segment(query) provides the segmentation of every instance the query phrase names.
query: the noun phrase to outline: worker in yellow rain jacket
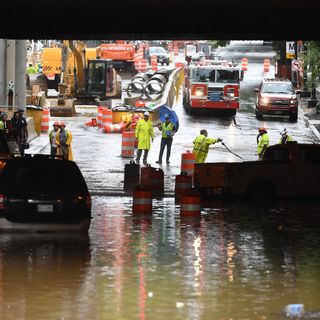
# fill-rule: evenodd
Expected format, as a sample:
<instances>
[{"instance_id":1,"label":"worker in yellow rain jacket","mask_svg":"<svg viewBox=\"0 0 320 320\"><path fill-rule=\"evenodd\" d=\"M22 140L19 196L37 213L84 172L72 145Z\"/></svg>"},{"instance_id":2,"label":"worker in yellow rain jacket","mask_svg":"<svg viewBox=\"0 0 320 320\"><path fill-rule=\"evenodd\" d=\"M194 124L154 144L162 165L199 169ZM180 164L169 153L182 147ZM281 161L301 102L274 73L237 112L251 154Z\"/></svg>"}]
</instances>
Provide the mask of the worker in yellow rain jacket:
<instances>
[{"instance_id":1,"label":"worker in yellow rain jacket","mask_svg":"<svg viewBox=\"0 0 320 320\"><path fill-rule=\"evenodd\" d=\"M139 162L143 151L144 149L143 164L147 165L147 161L148 153L151 147L150 138L153 143L154 137L154 131L152 123L149 119L149 115L150 115L148 111L145 111L143 119L140 119L137 124L135 130L135 137L138 141L138 149L136 158L136 162Z\"/></svg>"},{"instance_id":2,"label":"worker in yellow rain jacket","mask_svg":"<svg viewBox=\"0 0 320 320\"><path fill-rule=\"evenodd\" d=\"M72 135L70 131L65 129L65 124L61 121L59 127L60 129L56 135L57 155L62 155L64 160L73 160L72 148L71 145L72 139Z\"/></svg>"},{"instance_id":3,"label":"worker in yellow rain jacket","mask_svg":"<svg viewBox=\"0 0 320 320\"><path fill-rule=\"evenodd\" d=\"M195 154L195 163L204 163L207 157L210 145L223 141L219 138L216 139L212 138L207 138L208 134L207 130L203 129L202 129L199 136L197 136L193 142L194 143L194 147L192 152Z\"/></svg>"},{"instance_id":4,"label":"worker in yellow rain jacket","mask_svg":"<svg viewBox=\"0 0 320 320\"><path fill-rule=\"evenodd\" d=\"M264 153L266 149L269 145L269 137L268 137L266 128L262 127L260 128L259 129L259 133L257 137L257 151L259 159L260 161L263 157Z\"/></svg>"},{"instance_id":5,"label":"worker in yellow rain jacket","mask_svg":"<svg viewBox=\"0 0 320 320\"><path fill-rule=\"evenodd\" d=\"M288 142L292 142L293 140L292 136L289 135L286 129L284 129L284 130L281 134L280 132L281 136L281 137L279 141L279 144L286 144Z\"/></svg>"}]
</instances>

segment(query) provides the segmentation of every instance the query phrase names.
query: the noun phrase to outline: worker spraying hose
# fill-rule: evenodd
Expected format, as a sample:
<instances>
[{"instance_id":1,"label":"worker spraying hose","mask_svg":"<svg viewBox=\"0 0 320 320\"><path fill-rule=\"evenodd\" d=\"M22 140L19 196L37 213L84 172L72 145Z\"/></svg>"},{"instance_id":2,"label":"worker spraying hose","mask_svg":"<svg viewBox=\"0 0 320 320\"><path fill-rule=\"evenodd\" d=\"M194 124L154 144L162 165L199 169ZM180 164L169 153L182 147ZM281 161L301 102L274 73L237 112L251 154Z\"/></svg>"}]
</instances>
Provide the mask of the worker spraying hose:
<instances>
[{"instance_id":1,"label":"worker spraying hose","mask_svg":"<svg viewBox=\"0 0 320 320\"><path fill-rule=\"evenodd\" d=\"M221 139L221 143L227 150L227 151L239 158L242 159L243 159L243 158L229 149Z\"/></svg>"}]
</instances>

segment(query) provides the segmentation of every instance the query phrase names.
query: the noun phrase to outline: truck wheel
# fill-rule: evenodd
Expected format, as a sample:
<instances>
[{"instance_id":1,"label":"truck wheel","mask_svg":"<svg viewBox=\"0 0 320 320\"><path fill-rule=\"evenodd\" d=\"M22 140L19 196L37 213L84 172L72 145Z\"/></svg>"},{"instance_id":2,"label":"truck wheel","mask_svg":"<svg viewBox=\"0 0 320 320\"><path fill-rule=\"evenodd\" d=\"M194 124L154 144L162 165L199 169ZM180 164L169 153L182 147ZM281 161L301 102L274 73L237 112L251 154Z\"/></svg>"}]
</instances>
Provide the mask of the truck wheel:
<instances>
[{"instance_id":1,"label":"truck wheel","mask_svg":"<svg viewBox=\"0 0 320 320\"><path fill-rule=\"evenodd\" d=\"M263 116L258 110L257 108L255 111L256 118L259 120L263 120Z\"/></svg>"},{"instance_id":2,"label":"truck wheel","mask_svg":"<svg viewBox=\"0 0 320 320\"><path fill-rule=\"evenodd\" d=\"M227 110L226 112L226 116L231 117L232 117L236 115L236 110Z\"/></svg>"},{"instance_id":3,"label":"truck wheel","mask_svg":"<svg viewBox=\"0 0 320 320\"><path fill-rule=\"evenodd\" d=\"M249 202L253 203L256 205L266 205L272 203L276 198L276 191L274 186L270 181L266 180L260 180L250 185L250 186L247 191L246 195Z\"/></svg>"},{"instance_id":4,"label":"truck wheel","mask_svg":"<svg viewBox=\"0 0 320 320\"><path fill-rule=\"evenodd\" d=\"M290 115L290 118L289 118L291 122L297 122L298 116L297 114L293 115Z\"/></svg>"}]
</instances>

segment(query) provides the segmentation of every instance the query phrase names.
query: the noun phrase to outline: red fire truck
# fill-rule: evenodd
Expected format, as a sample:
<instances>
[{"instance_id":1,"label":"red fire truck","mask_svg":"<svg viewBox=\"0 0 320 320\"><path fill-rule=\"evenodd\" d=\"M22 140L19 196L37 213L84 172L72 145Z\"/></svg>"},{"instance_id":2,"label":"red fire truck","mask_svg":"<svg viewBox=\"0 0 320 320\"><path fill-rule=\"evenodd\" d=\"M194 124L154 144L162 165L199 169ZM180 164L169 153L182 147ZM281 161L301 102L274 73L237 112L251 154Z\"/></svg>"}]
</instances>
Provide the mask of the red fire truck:
<instances>
[{"instance_id":1,"label":"red fire truck","mask_svg":"<svg viewBox=\"0 0 320 320\"><path fill-rule=\"evenodd\" d=\"M206 112L214 110L221 110L226 116L231 116L235 115L240 103L239 98L240 82L243 78L243 72L240 66L234 63L218 60L205 60L198 63L192 63L188 66L183 91L183 104L188 114L192 115L202 112Z\"/></svg>"}]
</instances>

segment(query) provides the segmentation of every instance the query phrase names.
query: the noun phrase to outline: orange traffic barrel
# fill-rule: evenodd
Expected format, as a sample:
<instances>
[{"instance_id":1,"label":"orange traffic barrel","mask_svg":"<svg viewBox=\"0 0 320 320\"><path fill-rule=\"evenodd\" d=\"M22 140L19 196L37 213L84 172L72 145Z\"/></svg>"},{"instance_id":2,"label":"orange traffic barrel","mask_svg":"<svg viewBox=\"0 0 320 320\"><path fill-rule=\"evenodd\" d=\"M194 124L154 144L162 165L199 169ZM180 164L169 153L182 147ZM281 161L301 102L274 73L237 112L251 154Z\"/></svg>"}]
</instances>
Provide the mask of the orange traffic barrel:
<instances>
[{"instance_id":1,"label":"orange traffic barrel","mask_svg":"<svg viewBox=\"0 0 320 320\"><path fill-rule=\"evenodd\" d=\"M181 172L186 172L188 176L189 176L193 177L194 173L195 157L195 156L191 151L187 150L185 154L184 152L181 156Z\"/></svg>"},{"instance_id":2,"label":"orange traffic barrel","mask_svg":"<svg viewBox=\"0 0 320 320\"><path fill-rule=\"evenodd\" d=\"M247 71L248 69L248 59L246 58L242 58L241 61L242 69L243 71Z\"/></svg>"},{"instance_id":3,"label":"orange traffic barrel","mask_svg":"<svg viewBox=\"0 0 320 320\"><path fill-rule=\"evenodd\" d=\"M48 132L49 128L49 110L48 108L44 108L42 112L41 121L41 132Z\"/></svg>"},{"instance_id":4,"label":"orange traffic barrel","mask_svg":"<svg viewBox=\"0 0 320 320\"><path fill-rule=\"evenodd\" d=\"M185 67L185 63L183 62L175 62L175 68L184 68Z\"/></svg>"},{"instance_id":5,"label":"orange traffic barrel","mask_svg":"<svg viewBox=\"0 0 320 320\"><path fill-rule=\"evenodd\" d=\"M96 118L92 118L91 121L86 122L85 125L87 126L96 127L97 125L97 119Z\"/></svg>"},{"instance_id":6,"label":"orange traffic barrel","mask_svg":"<svg viewBox=\"0 0 320 320\"><path fill-rule=\"evenodd\" d=\"M126 123L122 122L121 122L117 124L108 124L103 127L106 134L107 133L121 133L126 127Z\"/></svg>"},{"instance_id":7,"label":"orange traffic barrel","mask_svg":"<svg viewBox=\"0 0 320 320\"><path fill-rule=\"evenodd\" d=\"M192 190L192 177L187 175L187 173L186 172L182 172L180 175L176 175L175 180L175 197L176 199L180 199L185 192L190 190L191 188Z\"/></svg>"},{"instance_id":8,"label":"orange traffic barrel","mask_svg":"<svg viewBox=\"0 0 320 320\"><path fill-rule=\"evenodd\" d=\"M145 59L141 59L140 62L140 72L146 72L147 70L147 60Z\"/></svg>"},{"instance_id":9,"label":"orange traffic barrel","mask_svg":"<svg viewBox=\"0 0 320 320\"><path fill-rule=\"evenodd\" d=\"M264 72L269 72L270 68L270 59L264 59L264 63L263 68L264 68Z\"/></svg>"},{"instance_id":10,"label":"orange traffic barrel","mask_svg":"<svg viewBox=\"0 0 320 320\"><path fill-rule=\"evenodd\" d=\"M152 193L149 189L149 187L143 185L139 185L134 189L133 194L133 213L136 214L151 214L152 212Z\"/></svg>"},{"instance_id":11,"label":"orange traffic barrel","mask_svg":"<svg viewBox=\"0 0 320 320\"><path fill-rule=\"evenodd\" d=\"M193 188L191 190L187 191L182 195L181 200L181 207L180 212L181 216L200 216L201 214L201 197L199 193Z\"/></svg>"},{"instance_id":12,"label":"orange traffic barrel","mask_svg":"<svg viewBox=\"0 0 320 320\"><path fill-rule=\"evenodd\" d=\"M124 178L124 190L127 191L132 191L139 185L140 175L140 166L137 162L136 164L135 161L131 160L130 163L126 164L125 163Z\"/></svg>"},{"instance_id":13,"label":"orange traffic barrel","mask_svg":"<svg viewBox=\"0 0 320 320\"><path fill-rule=\"evenodd\" d=\"M122 134L122 145L121 156L124 157L134 157L134 147L135 135L133 131L123 131Z\"/></svg>"},{"instance_id":14,"label":"orange traffic barrel","mask_svg":"<svg viewBox=\"0 0 320 320\"><path fill-rule=\"evenodd\" d=\"M178 55L178 51L179 51L177 46L174 46L174 55L177 56Z\"/></svg>"},{"instance_id":15,"label":"orange traffic barrel","mask_svg":"<svg viewBox=\"0 0 320 320\"><path fill-rule=\"evenodd\" d=\"M112 124L112 110L111 110L107 108L103 108L102 111L102 126L104 127L109 124Z\"/></svg>"},{"instance_id":16,"label":"orange traffic barrel","mask_svg":"<svg viewBox=\"0 0 320 320\"><path fill-rule=\"evenodd\" d=\"M145 165L147 166L141 168L141 176L140 181L142 185L147 186L150 188L151 184L151 173L153 169L150 164Z\"/></svg>"},{"instance_id":17,"label":"orange traffic barrel","mask_svg":"<svg viewBox=\"0 0 320 320\"><path fill-rule=\"evenodd\" d=\"M104 108L103 108L100 106L98 106L98 117L97 117L98 119L97 124L98 122L98 127L101 127L102 125L102 112Z\"/></svg>"},{"instance_id":18,"label":"orange traffic barrel","mask_svg":"<svg viewBox=\"0 0 320 320\"><path fill-rule=\"evenodd\" d=\"M152 168L150 180L151 186L152 195L155 197L163 197L164 193L164 173L162 169L158 168Z\"/></svg>"},{"instance_id":19,"label":"orange traffic barrel","mask_svg":"<svg viewBox=\"0 0 320 320\"><path fill-rule=\"evenodd\" d=\"M152 71L157 71L158 69L158 67L157 56L151 56L151 67Z\"/></svg>"}]
</instances>

